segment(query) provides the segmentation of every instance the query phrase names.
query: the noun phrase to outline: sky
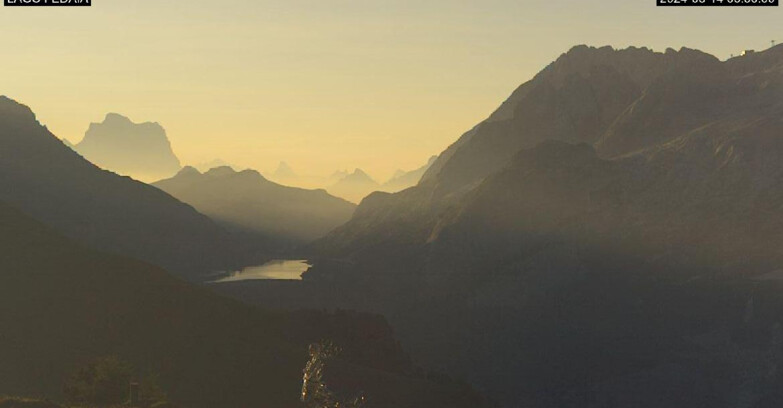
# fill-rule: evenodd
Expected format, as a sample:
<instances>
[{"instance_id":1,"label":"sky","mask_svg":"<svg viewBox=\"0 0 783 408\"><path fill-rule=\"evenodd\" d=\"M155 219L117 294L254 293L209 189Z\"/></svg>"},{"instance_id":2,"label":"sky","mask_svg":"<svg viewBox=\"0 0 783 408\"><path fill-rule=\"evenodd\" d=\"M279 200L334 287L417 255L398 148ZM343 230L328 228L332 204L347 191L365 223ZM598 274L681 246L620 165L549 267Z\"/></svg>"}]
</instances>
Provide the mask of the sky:
<instances>
[{"instance_id":1,"label":"sky","mask_svg":"<svg viewBox=\"0 0 783 408\"><path fill-rule=\"evenodd\" d=\"M327 175L338 169L362 168L382 182L396 170L419 167L492 112L516 88L574 45L646 46L658 51L685 46L700 49L724 59L745 49L767 49L772 39L783 43L783 8L655 7L655 0L93 0L93 7L0 8L0 93L29 105L56 136L78 142L91 122L100 122L108 111L124 114L136 122L153 121L163 125L181 162L194 164L219 158L236 166L269 172L282 160L302 175Z\"/></svg>"}]
</instances>

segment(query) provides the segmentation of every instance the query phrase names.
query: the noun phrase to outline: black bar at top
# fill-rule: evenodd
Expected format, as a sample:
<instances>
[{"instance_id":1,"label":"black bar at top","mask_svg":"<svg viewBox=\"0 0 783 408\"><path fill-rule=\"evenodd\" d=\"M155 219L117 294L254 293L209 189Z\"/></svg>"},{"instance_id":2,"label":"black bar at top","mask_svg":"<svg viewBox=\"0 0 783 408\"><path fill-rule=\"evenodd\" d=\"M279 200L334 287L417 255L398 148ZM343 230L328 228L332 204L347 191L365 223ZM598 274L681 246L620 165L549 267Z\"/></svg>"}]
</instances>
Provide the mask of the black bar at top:
<instances>
[{"instance_id":1,"label":"black bar at top","mask_svg":"<svg viewBox=\"0 0 783 408\"><path fill-rule=\"evenodd\" d=\"M4 0L4 6L13 7L47 7L45 6L54 7L87 7L91 6L91 0Z\"/></svg>"},{"instance_id":2,"label":"black bar at top","mask_svg":"<svg viewBox=\"0 0 783 408\"><path fill-rule=\"evenodd\" d=\"M718 7L722 6L731 7L774 7L779 5L779 0L655 0L657 6L669 6L674 7L678 6L693 7L701 6L702 7Z\"/></svg>"}]
</instances>

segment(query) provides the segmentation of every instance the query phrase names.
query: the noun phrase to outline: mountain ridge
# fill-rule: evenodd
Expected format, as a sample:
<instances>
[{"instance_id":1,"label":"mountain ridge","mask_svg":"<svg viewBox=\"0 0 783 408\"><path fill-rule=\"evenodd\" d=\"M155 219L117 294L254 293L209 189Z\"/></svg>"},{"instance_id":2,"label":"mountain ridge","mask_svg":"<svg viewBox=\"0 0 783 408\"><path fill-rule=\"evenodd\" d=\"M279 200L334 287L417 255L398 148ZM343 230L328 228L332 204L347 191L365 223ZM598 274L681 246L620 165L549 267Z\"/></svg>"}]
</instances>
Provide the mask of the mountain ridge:
<instances>
[{"instance_id":1,"label":"mountain ridge","mask_svg":"<svg viewBox=\"0 0 783 408\"><path fill-rule=\"evenodd\" d=\"M354 171L341 178L333 184L325 189L331 193L353 202L359 202L370 193L378 189L380 185L362 169L356 168Z\"/></svg>"},{"instance_id":2,"label":"mountain ridge","mask_svg":"<svg viewBox=\"0 0 783 408\"><path fill-rule=\"evenodd\" d=\"M417 202L404 204L420 211L421 222L431 224L439 212L478 186L483 178L505 166L520 149L533 147L542 140L559 140L575 143L583 142L594 144L602 157L620 156L673 140L721 117L722 112L714 113L707 107L701 109L709 116L677 113L675 117L682 117L681 122L673 122L665 133L649 133L648 127L640 126L639 136L625 136L631 129L627 123L635 121L634 114L644 110L630 109L631 105L652 101L651 107L671 105L678 107L674 94L667 94L686 69L706 66L718 71L702 78L697 75L688 77L703 84L717 76L724 82L730 77L736 78L735 93L751 96L740 104L746 117L772 115L781 108L780 102L768 103L775 100L774 86L781 86L779 78L774 82L774 73L764 74L753 83L748 80L743 61L771 59L773 65L778 63L781 46L754 54L752 59L721 61L707 54L686 48L657 53L645 48L632 47L624 50L614 50L610 47L575 46L529 81L517 88L495 113L462 136L441 154L422 178L416 191L397 193L411 197L418 196ZM677 91L683 94L697 94L706 98L714 97L708 85L701 85L701 90L690 89ZM609 109L596 106L592 95L600 95L609 102ZM358 208L357 215L366 214L379 205L380 194L367 209ZM652 87L655 93L643 95L640 86L633 81ZM586 98L594 108L573 108ZM411 214L410 208L397 208L397 214ZM754 87L766 86L763 93L753 94ZM631 145L627 140L633 137L641 141ZM653 100L654 95L666 96L666 100ZM607 90L596 93L602 84L607 84ZM641 56L641 63L632 63L635 56ZM760 105L765 106L764 111L754 112ZM552 84L560 84L564 89L559 90ZM611 136L616 133L622 134L619 139ZM574 120L580 116L572 112L579 112L583 119ZM647 139L644 132L654 135ZM561 120L564 111L567 119ZM754 99L752 95L764 95ZM623 69L612 68L613 64ZM521 113L514 117L515 110Z\"/></svg>"},{"instance_id":3,"label":"mountain ridge","mask_svg":"<svg viewBox=\"0 0 783 408\"><path fill-rule=\"evenodd\" d=\"M330 195L323 189L313 190L283 186L267 179L257 171L248 169L238 172L224 165L202 173L191 167L186 167L172 178L157 181L153 185L187 203L219 222L227 228L250 232L264 236L267 241L290 241L294 243L308 242L324 235L349 219L353 213L355 206L347 201Z\"/></svg>"},{"instance_id":4,"label":"mountain ridge","mask_svg":"<svg viewBox=\"0 0 783 408\"><path fill-rule=\"evenodd\" d=\"M755 278L783 265L779 227L783 221L783 137L783 46L723 62L703 52L685 48L658 53L642 48L615 49L576 46L517 88L494 113L463 135L440 155L417 186L394 194L374 193L363 200L350 221L313 245L315 265L304 277L314 281L343 282L348 287L359 280L378 297L360 305L384 310L413 355L428 363L465 376L509 405L538 407L595 406L595 401L619 401L622 406L656 407L655 401L666 400L671 407L733 407L732 397L744 386L732 380L717 386L713 379L739 369L742 364L759 369L750 345L738 338L767 343L768 336L752 330L738 317ZM762 380L754 376L753 401L781 399L766 385L783 381L778 375ZM781 318L771 288L764 301L770 309L754 325L768 328ZM683 375L711 392L694 392L685 400L678 391ZM731 337L718 352L696 338ZM640 379L635 393L626 380L629 375ZM725 361L729 349L738 350L738 361ZM692 362L713 361L723 369Z\"/></svg>"}]
</instances>

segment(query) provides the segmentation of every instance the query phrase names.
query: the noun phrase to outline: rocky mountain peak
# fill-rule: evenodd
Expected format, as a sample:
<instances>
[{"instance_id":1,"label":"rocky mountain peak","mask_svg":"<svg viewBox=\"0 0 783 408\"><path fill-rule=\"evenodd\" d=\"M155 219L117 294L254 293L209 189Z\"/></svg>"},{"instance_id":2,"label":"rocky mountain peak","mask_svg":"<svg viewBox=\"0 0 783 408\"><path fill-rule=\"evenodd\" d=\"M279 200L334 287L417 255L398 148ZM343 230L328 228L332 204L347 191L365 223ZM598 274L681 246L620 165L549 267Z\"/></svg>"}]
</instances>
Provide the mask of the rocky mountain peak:
<instances>
[{"instance_id":1,"label":"rocky mountain peak","mask_svg":"<svg viewBox=\"0 0 783 408\"><path fill-rule=\"evenodd\" d=\"M117 113L109 113L105 117L103 122L90 124L83 140L74 146L74 149L99 167L146 181L151 181L171 176L180 169L180 162L173 152L165 130L160 124L152 122L135 123L127 117Z\"/></svg>"}]
</instances>

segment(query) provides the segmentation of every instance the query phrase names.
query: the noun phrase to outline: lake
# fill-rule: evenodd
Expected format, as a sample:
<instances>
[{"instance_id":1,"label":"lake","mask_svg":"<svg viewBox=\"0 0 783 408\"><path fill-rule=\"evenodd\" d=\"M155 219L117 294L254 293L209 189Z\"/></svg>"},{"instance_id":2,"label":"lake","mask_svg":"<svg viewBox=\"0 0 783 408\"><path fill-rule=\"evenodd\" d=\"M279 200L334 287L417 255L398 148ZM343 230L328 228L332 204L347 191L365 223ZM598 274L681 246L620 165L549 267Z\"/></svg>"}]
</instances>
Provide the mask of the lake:
<instances>
[{"instance_id":1,"label":"lake","mask_svg":"<svg viewBox=\"0 0 783 408\"><path fill-rule=\"evenodd\" d=\"M307 260L272 260L262 265L247 267L239 271L232 272L221 278L210 283L220 283L250 280L301 280L301 274L311 266Z\"/></svg>"}]
</instances>

